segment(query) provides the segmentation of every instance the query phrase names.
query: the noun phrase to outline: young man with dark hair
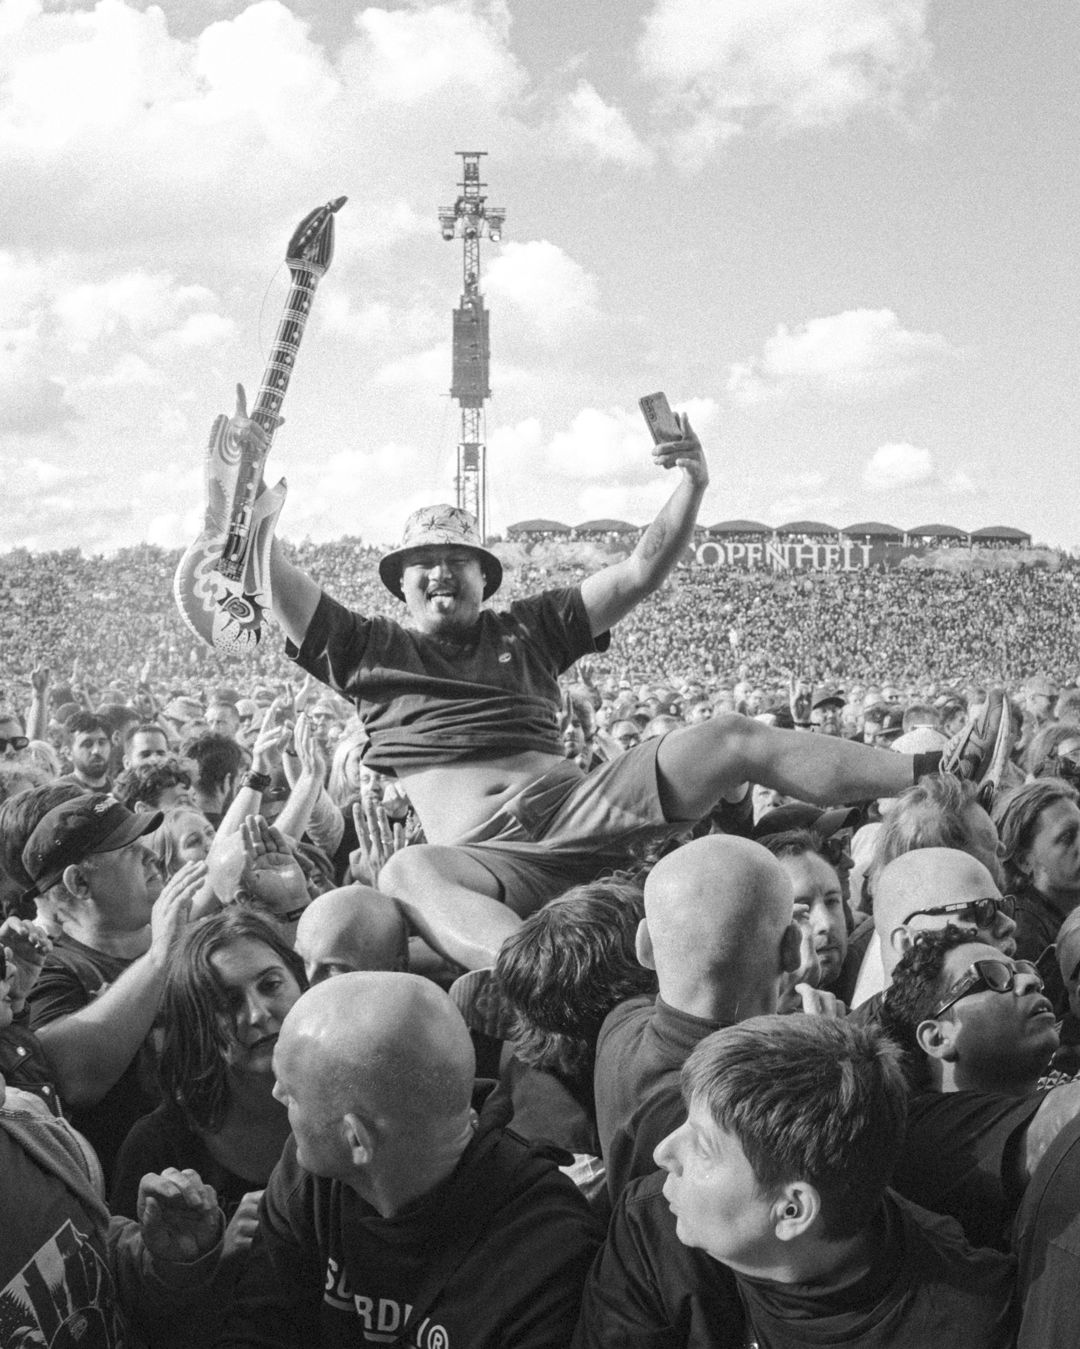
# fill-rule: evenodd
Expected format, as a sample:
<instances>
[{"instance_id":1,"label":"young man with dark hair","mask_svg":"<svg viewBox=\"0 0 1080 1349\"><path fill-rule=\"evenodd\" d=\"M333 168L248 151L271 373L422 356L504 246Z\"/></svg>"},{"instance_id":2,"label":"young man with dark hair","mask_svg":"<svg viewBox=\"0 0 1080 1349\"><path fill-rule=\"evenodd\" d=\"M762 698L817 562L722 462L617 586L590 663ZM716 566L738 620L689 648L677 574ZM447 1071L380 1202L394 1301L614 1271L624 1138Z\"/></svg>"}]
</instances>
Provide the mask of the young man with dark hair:
<instances>
[{"instance_id":1,"label":"young man with dark hair","mask_svg":"<svg viewBox=\"0 0 1080 1349\"><path fill-rule=\"evenodd\" d=\"M920 1205L957 1217L972 1243L1007 1248L1009 1224L1035 1166L1064 1123L1080 1111L1080 1083L1070 1083L1046 1092L1037 1086L1059 1043L1055 1016L1035 967L981 941L970 932L952 927L919 933L894 971L881 1013L884 1029L907 1052L909 1075L914 1086L905 1145L893 1180L897 1189Z\"/></svg>"},{"instance_id":2,"label":"young man with dark hair","mask_svg":"<svg viewBox=\"0 0 1080 1349\"><path fill-rule=\"evenodd\" d=\"M124 736L123 765L125 769L137 768L147 764L161 762L171 755L167 734L161 726L155 723L137 722L128 728Z\"/></svg>"},{"instance_id":3,"label":"young man with dark hair","mask_svg":"<svg viewBox=\"0 0 1080 1349\"><path fill-rule=\"evenodd\" d=\"M697 1045L682 1073L687 1120L657 1146L655 1158L663 1172L631 1184L615 1211L608 1237L587 1282L574 1349L741 1349L750 1344L779 1349L848 1344L870 1349L1007 1349L1012 1343L1013 1260L999 1253L971 1249L954 1222L927 1213L886 1190L905 1127L906 1088L895 1048L877 1031L827 1017L763 1016L718 1031Z\"/></svg>"},{"instance_id":4,"label":"young man with dark hair","mask_svg":"<svg viewBox=\"0 0 1080 1349\"><path fill-rule=\"evenodd\" d=\"M110 787L109 767L112 748L112 729L107 721L95 713L84 711L73 715L68 723L72 772L61 780L73 782L84 791L108 791Z\"/></svg>"},{"instance_id":5,"label":"young man with dark hair","mask_svg":"<svg viewBox=\"0 0 1080 1349\"><path fill-rule=\"evenodd\" d=\"M245 759L245 752L235 740L223 735L208 732L184 743L181 756L195 767L192 788L196 806L217 829L236 790L239 774Z\"/></svg>"},{"instance_id":6,"label":"young man with dark hair","mask_svg":"<svg viewBox=\"0 0 1080 1349\"><path fill-rule=\"evenodd\" d=\"M175 757L153 760L125 770L116 781L114 795L131 810L166 810L179 805L194 807L191 775Z\"/></svg>"}]
</instances>

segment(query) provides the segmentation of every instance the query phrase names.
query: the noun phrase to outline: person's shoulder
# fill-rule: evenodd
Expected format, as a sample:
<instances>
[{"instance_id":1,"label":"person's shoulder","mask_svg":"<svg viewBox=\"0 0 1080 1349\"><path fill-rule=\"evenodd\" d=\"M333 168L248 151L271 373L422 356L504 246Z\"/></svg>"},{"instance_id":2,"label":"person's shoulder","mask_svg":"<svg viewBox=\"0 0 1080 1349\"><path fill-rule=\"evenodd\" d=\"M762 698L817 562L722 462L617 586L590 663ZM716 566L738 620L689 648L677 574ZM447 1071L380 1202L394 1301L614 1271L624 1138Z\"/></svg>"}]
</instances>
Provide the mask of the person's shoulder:
<instances>
[{"instance_id":1,"label":"person's shoulder","mask_svg":"<svg viewBox=\"0 0 1080 1349\"><path fill-rule=\"evenodd\" d=\"M646 993L637 995L618 1004L609 1012L602 1023L597 1043L597 1057L600 1053L601 1046L621 1046L641 1033L652 1016L655 1000L654 995Z\"/></svg>"},{"instance_id":2,"label":"person's shoulder","mask_svg":"<svg viewBox=\"0 0 1080 1349\"><path fill-rule=\"evenodd\" d=\"M932 1284L946 1285L960 1289L966 1299L985 1306L985 1299L996 1296L1002 1307L1010 1301L1016 1270L1015 1255L984 1246L971 1245L958 1219L925 1208L890 1191L887 1200L900 1217L907 1273L915 1287L920 1290Z\"/></svg>"},{"instance_id":3,"label":"person's shoulder","mask_svg":"<svg viewBox=\"0 0 1080 1349\"><path fill-rule=\"evenodd\" d=\"M1021 1122L1036 1114L1047 1093L1038 1091L1019 1096L1003 1093L969 1090L946 1092L927 1089L914 1092L909 1099L908 1113L909 1131L915 1128L976 1131L1007 1121Z\"/></svg>"}]
</instances>

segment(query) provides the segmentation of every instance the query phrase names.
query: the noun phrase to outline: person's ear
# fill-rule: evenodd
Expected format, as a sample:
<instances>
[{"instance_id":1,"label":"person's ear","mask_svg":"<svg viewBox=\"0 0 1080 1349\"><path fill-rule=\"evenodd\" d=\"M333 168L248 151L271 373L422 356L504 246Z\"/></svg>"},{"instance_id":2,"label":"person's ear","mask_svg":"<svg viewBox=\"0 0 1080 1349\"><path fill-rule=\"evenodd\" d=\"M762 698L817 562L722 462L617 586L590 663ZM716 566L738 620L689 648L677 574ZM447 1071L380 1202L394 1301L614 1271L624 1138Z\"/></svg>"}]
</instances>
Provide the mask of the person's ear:
<instances>
[{"instance_id":1,"label":"person's ear","mask_svg":"<svg viewBox=\"0 0 1080 1349\"><path fill-rule=\"evenodd\" d=\"M889 944L897 956L902 958L913 945L913 937L909 929L904 925L898 925L889 932Z\"/></svg>"},{"instance_id":2,"label":"person's ear","mask_svg":"<svg viewBox=\"0 0 1080 1349\"><path fill-rule=\"evenodd\" d=\"M370 1165L374 1149L374 1139L366 1122L355 1113L349 1112L343 1117L342 1126L354 1167L364 1167Z\"/></svg>"},{"instance_id":3,"label":"person's ear","mask_svg":"<svg viewBox=\"0 0 1080 1349\"><path fill-rule=\"evenodd\" d=\"M919 1023L915 1032L915 1039L920 1048L927 1057L944 1061L954 1061L957 1056L955 1044L955 1025L948 1020L928 1018Z\"/></svg>"},{"instance_id":4,"label":"person's ear","mask_svg":"<svg viewBox=\"0 0 1080 1349\"><path fill-rule=\"evenodd\" d=\"M821 1215L821 1198L817 1188L807 1182L799 1180L783 1186L772 1205L772 1216L774 1235L781 1241L792 1241L807 1234Z\"/></svg>"},{"instance_id":5,"label":"person's ear","mask_svg":"<svg viewBox=\"0 0 1080 1349\"><path fill-rule=\"evenodd\" d=\"M636 932L635 941L635 953L639 964L645 968L655 970L656 966L651 936L648 929L647 920L643 918L639 922Z\"/></svg>"},{"instance_id":6,"label":"person's ear","mask_svg":"<svg viewBox=\"0 0 1080 1349\"><path fill-rule=\"evenodd\" d=\"M84 900L90 897L90 888L88 880L80 864L71 864L65 868L61 878L65 890L73 897L80 900Z\"/></svg>"},{"instance_id":7,"label":"person's ear","mask_svg":"<svg viewBox=\"0 0 1080 1349\"><path fill-rule=\"evenodd\" d=\"M781 969L782 973L789 974L799 969L802 963L802 932L798 924L792 921L785 930L781 938L780 951Z\"/></svg>"}]
</instances>

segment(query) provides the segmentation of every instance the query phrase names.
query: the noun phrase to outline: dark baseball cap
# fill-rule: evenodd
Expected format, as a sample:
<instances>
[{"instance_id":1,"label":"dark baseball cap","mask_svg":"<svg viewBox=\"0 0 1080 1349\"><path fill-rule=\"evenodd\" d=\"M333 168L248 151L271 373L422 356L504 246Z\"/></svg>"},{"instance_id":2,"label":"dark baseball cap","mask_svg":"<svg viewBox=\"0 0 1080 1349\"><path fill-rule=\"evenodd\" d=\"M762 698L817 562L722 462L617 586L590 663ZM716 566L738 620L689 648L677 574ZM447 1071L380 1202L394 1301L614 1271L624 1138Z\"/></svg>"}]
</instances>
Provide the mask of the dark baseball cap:
<instances>
[{"instance_id":1,"label":"dark baseball cap","mask_svg":"<svg viewBox=\"0 0 1080 1349\"><path fill-rule=\"evenodd\" d=\"M44 816L32 833L22 852L23 866L34 883L32 893L42 894L58 882L67 866L76 864L92 854L119 850L158 827L162 821L162 812L132 812L108 793L84 794L55 807Z\"/></svg>"}]
</instances>

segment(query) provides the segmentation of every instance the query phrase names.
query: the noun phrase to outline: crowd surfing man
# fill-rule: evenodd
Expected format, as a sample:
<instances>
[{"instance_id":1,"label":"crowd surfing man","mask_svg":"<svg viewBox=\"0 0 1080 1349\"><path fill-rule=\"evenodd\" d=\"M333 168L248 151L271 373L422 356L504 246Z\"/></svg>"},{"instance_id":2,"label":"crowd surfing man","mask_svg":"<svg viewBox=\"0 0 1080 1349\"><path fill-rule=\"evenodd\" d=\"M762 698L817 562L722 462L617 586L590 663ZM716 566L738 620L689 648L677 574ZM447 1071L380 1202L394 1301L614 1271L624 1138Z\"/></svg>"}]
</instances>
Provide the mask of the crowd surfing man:
<instances>
[{"instance_id":1,"label":"crowd surfing man","mask_svg":"<svg viewBox=\"0 0 1080 1349\"><path fill-rule=\"evenodd\" d=\"M370 737L363 760L373 770L400 778L424 827L426 843L396 852L380 872L379 887L398 898L412 924L441 954L466 967L490 967L504 939L548 898L625 862L631 844L677 832L705 816L722 796L750 780L791 796L823 804L898 795L938 761L767 728L750 718L724 714L647 741L588 775L565 757L559 733L559 675L584 655L607 650L613 626L663 583L689 544L709 475L702 447L685 416L680 416L681 438L654 447L654 464L680 476L676 488L630 556L586 577L579 586L545 592L496 611L482 607L501 585L499 558L484 548L471 515L450 505L424 508L409 517L402 544L379 562L380 579L407 607L411 626L353 613L332 599L275 544L270 558L271 605L288 638L287 653L308 672L355 702ZM1007 725L999 692L954 759L965 776L982 776Z\"/></svg>"}]
</instances>

